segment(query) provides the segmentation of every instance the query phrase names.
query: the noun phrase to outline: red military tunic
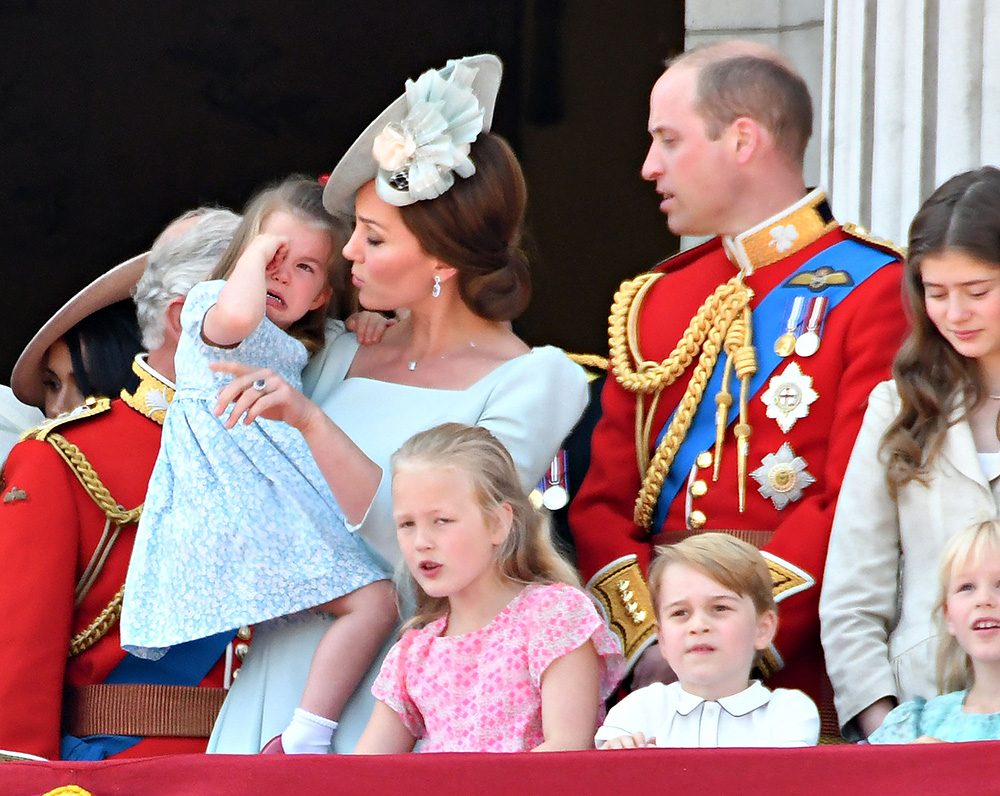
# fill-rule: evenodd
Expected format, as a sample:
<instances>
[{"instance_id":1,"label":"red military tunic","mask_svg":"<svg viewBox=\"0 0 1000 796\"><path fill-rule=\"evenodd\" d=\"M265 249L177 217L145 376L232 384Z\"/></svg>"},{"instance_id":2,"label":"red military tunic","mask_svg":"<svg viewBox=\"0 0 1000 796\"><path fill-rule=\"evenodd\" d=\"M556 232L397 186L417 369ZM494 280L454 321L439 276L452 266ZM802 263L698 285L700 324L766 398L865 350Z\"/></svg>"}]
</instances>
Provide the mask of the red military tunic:
<instances>
[{"instance_id":1,"label":"red military tunic","mask_svg":"<svg viewBox=\"0 0 1000 796\"><path fill-rule=\"evenodd\" d=\"M14 446L0 477L0 559L3 563L0 600L0 748L58 760L64 719L64 688L101 684L126 655L120 647L116 612L111 611L113 626L90 647L68 658L71 640L87 628L112 602L124 583L136 525L125 524L85 598L74 608L74 591L103 534L106 518L52 443L38 439L27 439ZM137 363L142 382L131 401L115 400L77 419L52 421L50 433L58 434L79 448L116 503L128 510L141 505L159 447L163 410L173 390ZM125 756L204 752L207 737L149 737L121 753ZM221 689L224 683L225 659L223 655L199 685Z\"/></svg>"},{"instance_id":2,"label":"red military tunic","mask_svg":"<svg viewBox=\"0 0 1000 796\"><path fill-rule=\"evenodd\" d=\"M750 439L747 471L768 470L764 457L789 444L816 482L800 479L801 494L779 509L775 501L759 493L757 479L747 476L745 511L739 512L736 444L732 426L726 432L718 481L712 479L714 443L701 453L667 511L663 529L652 534L632 519L641 480L636 458L636 394L623 388L610 371L602 396L602 416L593 433L590 469L571 506L569 517L581 571L625 638L626 650L634 659L653 639L652 611L638 570L623 573L620 557L634 555L645 574L655 545L678 541L693 532L725 530L763 547L775 578L781 618L775 646L785 666L768 685L801 688L819 702L827 697L818 619L819 592L836 499L870 389L889 376L891 362L907 328L900 297L901 267L894 261L874 272L828 313L818 350L811 356L788 355L775 367L774 376L796 362L818 396L788 430L784 432L761 399L770 381L749 400ZM741 265L734 265L718 238L666 261L656 269L665 273L645 295L638 317L637 338L642 359L657 362L667 359L705 299L743 267L750 266L744 283L753 290L752 310L812 256L852 236L831 219L823 195L816 191L786 213L737 238L732 248ZM684 394L691 367L662 392L646 445L654 452L658 435ZM773 229L795 223L798 235L786 256L776 255ZM753 339L755 348L774 347L776 339ZM739 400L739 383L734 376L730 392Z\"/></svg>"}]
</instances>

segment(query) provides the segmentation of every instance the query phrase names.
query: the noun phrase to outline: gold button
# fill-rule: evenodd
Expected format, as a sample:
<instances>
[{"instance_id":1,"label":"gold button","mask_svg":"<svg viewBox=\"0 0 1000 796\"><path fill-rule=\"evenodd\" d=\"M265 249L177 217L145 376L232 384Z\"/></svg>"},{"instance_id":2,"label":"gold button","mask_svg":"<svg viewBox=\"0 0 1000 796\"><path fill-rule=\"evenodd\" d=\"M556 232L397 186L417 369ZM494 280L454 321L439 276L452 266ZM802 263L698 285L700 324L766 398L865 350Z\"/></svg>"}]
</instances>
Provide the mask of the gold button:
<instances>
[{"instance_id":1,"label":"gold button","mask_svg":"<svg viewBox=\"0 0 1000 796\"><path fill-rule=\"evenodd\" d=\"M242 640L246 641L250 640L252 633L252 629L248 626L243 626L238 629L237 633L237 637Z\"/></svg>"},{"instance_id":2,"label":"gold button","mask_svg":"<svg viewBox=\"0 0 1000 796\"><path fill-rule=\"evenodd\" d=\"M693 497L698 498L703 496L707 493L708 489L707 483L704 481L699 479L692 483L690 489L690 493Z\"/></svg>"},{"instance_id":3,"label":"gold button","mask_svg":"<svg viewBox=\"0 0 1000 796\"><path fill-rule=\"evenodd\" d=\"M243 661L248 653L250 648L248 644L244 643L238 643L234 649L234 653L238 660Z\"/></svg>"},{"instance_id":4,"label":"gold button","mask_svg":"<svg viewBox=\"0 0 1000 796\"><path fill-rule=\"evenodd\" d=\"M706 468L712 466L713 462L713 454L709 451L704 451L697 456L696 461L697 468Z\"/></svg>"},{"instance_id":5,"label":"gold button","mask_svg":"<svg viewBox=\"0 0 1000 796\"><path fill-rule=\"evenodd\" d=\"M232 671L231 678L234 682L235 681L239 675L240 669L235 669Z\"/></svg>"},{"instance_id":6,"label":"gold button","mask_svg":"<svg viewBox=\"0 0 1000 796\"><path fill-rule=\"evenodd\" d=\"M692 529L701 529L707 523L707 518L703 511L695 510L689 516L689 523Z\"/></svg>"}]
</instances>

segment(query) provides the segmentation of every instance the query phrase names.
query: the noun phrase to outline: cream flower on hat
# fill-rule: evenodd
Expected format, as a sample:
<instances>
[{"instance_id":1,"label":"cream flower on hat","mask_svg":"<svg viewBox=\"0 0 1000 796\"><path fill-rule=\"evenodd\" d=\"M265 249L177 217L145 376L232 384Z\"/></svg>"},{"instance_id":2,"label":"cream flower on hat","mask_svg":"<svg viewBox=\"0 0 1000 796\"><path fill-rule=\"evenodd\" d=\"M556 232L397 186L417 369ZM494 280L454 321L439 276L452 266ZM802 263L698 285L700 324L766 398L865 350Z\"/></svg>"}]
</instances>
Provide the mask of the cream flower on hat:
<instances>
[{"instance_id":1,"label":"cream flower on hat","mask_svg":"<svg viewBox=\"0 0 1000 796\"><path fill-rule=\"evenodd\" d=\"M440 196L454 184L455 174L465 178L475 173L475 166L469 158L470 147L482 131L484 111L472 89L477 69L460 62L450 62L450 73L446 79L439 70L428 70L415 81L407 80L404 94L409 112L399 123L390 122L374 141L373 154L379 167L375 186L380 197L391 204L401 206Z\"/></svg>"},{"instance_id":2,"label":"cream flower on hat","mask_svg":"<svg viewBox=\"0 0 1000 796\"><path fill-rule=\"evenodd\" d=\"M406 83L405 93L388 106L360 135L333 170L324 190L324 204L331 213L352 217L355 194L367 182L375 179L378 195L385 201L399 207L440 196L454 184L455 175L466 179L475 173L475 166L470 158L471 145L482 133L490 130L502 73L501 61L493 54L481 54L450 61L442 68L429 71Z\"/></svg>"}]
</instances>

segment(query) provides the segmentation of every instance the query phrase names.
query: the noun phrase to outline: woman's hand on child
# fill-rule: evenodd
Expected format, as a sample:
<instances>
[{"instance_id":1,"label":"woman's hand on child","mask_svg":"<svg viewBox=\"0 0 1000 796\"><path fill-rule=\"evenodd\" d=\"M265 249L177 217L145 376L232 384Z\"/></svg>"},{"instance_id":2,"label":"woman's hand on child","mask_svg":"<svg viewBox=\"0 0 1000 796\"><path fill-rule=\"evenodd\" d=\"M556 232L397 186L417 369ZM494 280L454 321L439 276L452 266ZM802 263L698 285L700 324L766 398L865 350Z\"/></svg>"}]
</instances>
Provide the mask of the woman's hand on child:
<instances>
[{"instance_id":1,"label":"woman's hand on child","mask_svg":"<svg viewBox=\"0 0 1000 796\"><path fill-rule=\"evenodd\" d=\"M379 343L382 339L387 328L395 324L397 320L387 318L380 313L368 311L360 311L349 316L345 322L346 328L355 334L360 345L371 345Z\"/></svg>"},{"instance_id":2,"label":"woman's hand on child","mask_svg":"<svg viewBox=\"0 0 1000 796\"><path fill-rule=\"evenodd\" d=\"M232 406L225 421L226 428L233 428L241 419L247 425L257 418L282 421L302 431L313 421L316 414L322 415L322 410L273 371L235 363L210 363L212 371L234 374L234 379L220 390L214 413L218 417L225 415L227 407Z\"/></svg>"},{"instance_id":3,"label":"woman's hand on child","mask_svg":"<svg viewBox=\"0 0 1000 796\"><path fill-rule=\"evenodd\" d=\"M610 739L604 742L599 748L600 750L656 747L656 739L652 737L647 740L642 732L638 732L631 735L625 735Z\"/></svg>"}]
</instances>

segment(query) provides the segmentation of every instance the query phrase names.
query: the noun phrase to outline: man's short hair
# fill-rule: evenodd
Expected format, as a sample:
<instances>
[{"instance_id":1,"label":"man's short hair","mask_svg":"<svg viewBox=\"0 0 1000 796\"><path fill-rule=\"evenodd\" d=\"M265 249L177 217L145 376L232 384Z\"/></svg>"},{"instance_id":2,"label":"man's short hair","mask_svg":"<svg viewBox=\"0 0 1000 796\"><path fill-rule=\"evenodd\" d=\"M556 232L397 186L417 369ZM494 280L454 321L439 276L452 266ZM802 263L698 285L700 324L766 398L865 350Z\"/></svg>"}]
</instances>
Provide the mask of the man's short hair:
<instances>
[{"instance_id":1,"label":"man's short hair","mask_svg":"<svg viewBox=\"0 0 1000 796\"><path fill-rule=\"evenodd\" d=\"M185 296L195 284L207 278L227 247L240 221L240 216L226 209L209 207L202 207L186 213L171 222L154 243L149 253L146 267L137 284L134 297L145 350L154 350L163 344L166 307L172 299Z\"/></svg>"},{"instance_id":2,"label":"man's short hair","mask_svg":"<svg viewBox=\"0 0 1000 796\"><path fill-rule=\"evenodd\" d=\"M778 53L765 47L744 42L725 42L693 49L670 61L667 66L683 65L697 69L694 108L704 120L708 137L715 141L736 118L747 117L759 122L773 137L778 148L795 164L802 165L813 125L813 108L808 86L787 60Z\"/></svg>"}]
</instances>

